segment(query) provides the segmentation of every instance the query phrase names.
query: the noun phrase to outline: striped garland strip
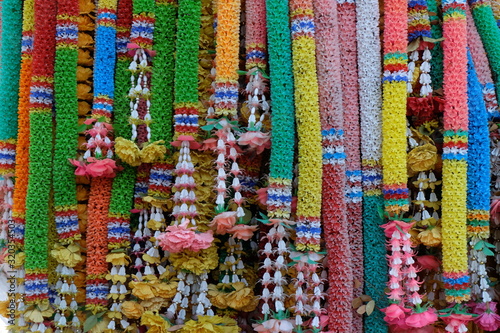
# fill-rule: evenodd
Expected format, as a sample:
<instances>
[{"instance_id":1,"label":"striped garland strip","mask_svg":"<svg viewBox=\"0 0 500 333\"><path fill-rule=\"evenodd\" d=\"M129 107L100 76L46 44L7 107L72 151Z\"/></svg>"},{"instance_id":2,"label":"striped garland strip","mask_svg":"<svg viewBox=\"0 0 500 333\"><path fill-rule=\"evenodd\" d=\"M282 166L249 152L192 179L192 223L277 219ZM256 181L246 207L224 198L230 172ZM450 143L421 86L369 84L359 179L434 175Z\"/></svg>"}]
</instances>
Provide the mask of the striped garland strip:
<instances>
[{"instance_id":1,"label":"striped garland strip","mask_svg":"<svg viewBox=\"0 0 500 333\"><path fill-rule=\"evenodd\" d=\"M109 208L115 165L114 161L110 159L112 157L111 144L105 139L109 140L111 125L110 123L113 111L114 85L114 72L116 56L115 48L108 45L115 45L116 35L116 16L117 0L112 0L99 1L96 22L96 36L94 82L94 96L92 113L90 119L94 129L100 131L106 129L103 140L105 145L90 145L91 141L88 142L86 156L91 163L106 163L109 171L105 174L94 174L91 183L88 208L87 249L86 309L94 313L107 311L109 288L108 283L105 277L108 271L106 259L108 252L108 222ZM96 158L89 160L92 149Z\"/></svg>"},{"instance_id":2,"label":"striped garland strip","mask_svg":"<svg viewBox=\"0 0 500 333\"><path fill-rule=\"evenodd\" d=\"M354 280L360 282L360 287L353 289L353 297L359 297L363 292L363 262L362 209L362 180L360 148L360 136L358 90L359 91L357 65L356 14L356 4L354 0L338 0L337 4L340 35L340 56L344 118L346 162L346 196L347 210L346 215L349 228L349 240L352 258L352 272ZM357 331L363 331L363 325L362 316L353 310L352 330Z\"/></svg>"},{"instance_id":3,"label":"striped garland strip","mask_svg":"<svg viewBox=\"0 0 500 333\"><path fill-rule=\"evenodd\" d=\"M119 0L117 7L116 32L116 53L117 59L115 73L115 95L113 128L115 136L126 136L126 132L130 137L130 128L128 124L129 116L129 100L126 95L130 84L128 68L131 57L128 53L127 45L129 41L132 21L132 0ZM132 207L132 203L130 199L133 195L135 175L135 168L124 163L123 170L117 174L113 181L109 206L107 225L108 256L105 261L112 262L111 256L117 253L124 253L125 258L130 245L130 211ZM110 294L113 303L110 307L108 329L116 329L119 311L123 296L127 293L126 284L122 282L125 276L125 265L112 265L107 276L111 283ZM130 324L124 315L119 322L122 329L126 329Z\"/></svg>"},{"instance_id":4,"label":"striped garland strip","mask_svg":"<svg viewBox=\"0 0 500 333\"><path fill-rule=\"evenodd\" d=\"M428 6L426 0L410 0L408 3L408 38L409 42L410 42L418 38L425 37L432 38L430 24L428 12Z\"/></svg>"},{"instance_id":5,"label":"striped garland strip","mask_svg":"<svg viewBox=\"0 0 500 333\"><path fill-rule=\"evenodd\" d=\"M48 284L49 197L52 178L52 109L53 105L55 41L56 9L50 2L42 0L35 0L35 27L32 75L29 110L30 122L30 139L29 158L30 162L26 206L25 251L26 255L25 298L27 304L48 304L49 291ZM44 325L40 323L33 323L32 327Z\"/></svg>"},{"instance_id":6,"label":"striped garland strip","mask_svg":"<svg viewBox=\"0 0 500 333\"><path fill-rule=\"evenodd\" d=\"M470 6L476 27L479 33L488 57L489 63L493 73L493 79L495 83L497 95L499 94L500 76L500 31L494 18L490 0L470 0Z\"/></svg>"},{"instance_id":7,"label":"striped garland strip","mask_svg":"<svg viewBox=\"0 0 500 333\"><path fill-rule=\"evenodd\" d=\"M239 87L238 82L238 75L239 31L240 0L230 0L226 1L222 1L217 4L217 32L216 59L217 67L215 83L215 103L214 107L216 116L235 116L237 112L238 92Z\"/></svg>"},{"instance_id":8,"label":"striped garland strip","mask_svg":"<svg viewBox=\"0 0 500 333\"><path fill-rule=\"evenodd\" d=\"M323 194L322 211L326 248L328 252L328 273L329 277L328 304L329 327L335 327L338 332L351 332L353 328L353 313L350 305L353 300L351 251L349 240L345 193L346 183L345 175L346 169L346 154L344 150L344 118L342 100L342 86L340 65L341 61L339 42L339 24L337 16L337 7L327 0L315 0L314 4L316 27L317 54L316 58L318 74L320 116L323 141L323 179L322 190Z\"/></svg>"},{"instance_id":9,"label":"striped garland strip","mask_svg":"<svg viewBox=\"0 0 500 333\"><path fill-rule=\"evenodd\" d=\"M266 46L267 42L266 35L266 25L261 23L266 19L266 7L265 0L251 0L246 2L245 13L246 11L246 34L245 38L246 58L246 63L245 65L247 70L251 70L253 68L265 69L267 65L267 53Z\"/></svg>"},{"instance_id":10,"label":"striped garland strip","mask_svg":"<svg viewBox=\"0 0 500 333\"><path fill-rule=\"evenodd\" d=\"M55 73L55 102L57 106L56 119L56 133L54 165L58 166L54 170L54 199L56 227L60 243L69 244L81 237L78 223L76 207L77 206L75 177L73 167L68 163L68 159L74 158L75 152L78 145L78 134L76 126L78 120L77 89L77 81L76 76L78 52L77 48L78 40L78 26L77 17L79 13L78 1L68 0L59 0L58 12L56 26L56 50Z\"/></svg>"},{"instance_id":11,"label":"striped garland strip","mask_svg":"<svg viewBox=\"0 0 500 333\"><path fill-rule=\"evenodd\" d=\"M406 84L408 80L407 75L407 56L406 52L407 36L407 2L400 0L392 0L385 3L385 19L386 25L384 29L384 67L383 84L382 131L383 135L382 148L383 174L383 190L386 212L392 217L408 210L408 190L406 186L407 177L406 166Z\"/></svg>"},{"instance_id":12,"label":"striped garland strip","mask_svg":"<svg viewBox=\"0 0 500 333\"><path fill-rule=\"evenodd\" d=\"M271 97L274 106L273 115L270 120L274 129L271 134L272 147L271 151L269 183L267 191L267 215L269 219L275 219L279 221L287 221L291 216L292 187L294 149L294 140L295 136L294 123L293 88L291 45L290 33L288 27L289 14L288 1L278 0L267 0L266 5L266 18L269 59L270 67ZM276 318L285 313L284 302L284 296L275 298L275 306ZM275 294L276 289L268 288L273 291L269 293L269 299L263 298L264 302L262 311L266 318L271 313L268 302ZM285 256L288 249L280 248L278 238L270 246L277 249L278 255ZM279 271L275 270L274 277ZM277 283L274 288L281 285Z\"/></svg>"},{"instance_id":13,"label":"striped garland strip","mask_svg":"<svg viewBox=\"0 0 500 333\"><path fill-rule=\"evenodd\" d=\"M296 237L295 246L298 251L303 251L302 256L308 256L310 252L320 252L321 226L322 160L322 143L315 55L316 51L314 15L312 0L291 0L290 5L290 10L294 82L297 132L299 139L298 147L299 165L299 182L298 191ZM297 280L295 286L297 291L295 297L297 304L295 308L296 320L295 325L302 326L302 316L310 316L314 317L309 326L313 328L319 328L319 315L321 311L319 299L320 295L316 293L304 298L299 295L300 291L308 289L313 290L321 284L316 272L317 265L303 262L299 262L294 266L298 271L303 273L303 278Z\"/></svg>"},{"instance_id":14,"label":"striped garland strip","mask_svg":"<svg viewBox=\"0 0 500 333\"><path fill-rule=\"evenodd\" d=\"M467 184L467 144L468 139L467 82L466 27L465 0L448 0L442 2L443 16L443 36L448 42L443 44L444 58L444 95L446 100L444 114L443 175L442 206L442 242L443 264L443 280L445 284L446 301L451 302L463 302L468 300L470 296L467 256L466 198Z\"/></svg>"},{"instance_id":15,"label":"striped garland strip","mask_svg":"<svg viewBox=\"0 0 500 333\"><path fill-rule=\"evenodd\" d=\"M468 5L466 10L467 20L467 39L468 45L474 64L476 74L482 86L483 98L486 104L487 111L490 118L499 116L497 97L491 71L485 49L475 25L469 6Z\"/></svg>"},{"instance_id":16,"label":"striped garland strip","mask_svg":"<svg viewBox=\"0 0 500 333\"><path fill-rule=\"evenodd\" d=\"M382 97L381 84L379 77L381 70L379 27L379 5L377 0L359 0L356 4L357 16L359 94L361 140L363 199L364 279L371 282L365 284L364 289L366 294L376 301L378 306L382 308L387 305L385 297L379 298L379 292L385 288L387 281L387 263L385 259L386 250L384 242L379 241L385 237L380 225L384 223L379 213L384 208L381 188L382 176L381 170L382 140L382 121L381 117ZM386 333L388 329L381 311L376 311L369 316L364 316L364 326L369 328L375 333Z\"/></svg>"},{"instance_id":17,"label":"striped garland strip","mask_svg":"<svg viewBox=\"0 0 500 333\"><path fill-rule=\"evenodd\" d=\"M469 142L467 174L467 235L469 239L470 250L469 255L469 268L471 276L471 295L474 300L481 302L488 302L492 300L487 291L489 280L485 265L487 258L483 249L488 248L485 244L489 237L489 212L490 198L489 194L490 178L490 169L488 117L480 83L476 74L472 58L469 52L468 67L468 97L469 119ZM479 242L480 249L477 248Z\"/></svg>"}]
</instances>

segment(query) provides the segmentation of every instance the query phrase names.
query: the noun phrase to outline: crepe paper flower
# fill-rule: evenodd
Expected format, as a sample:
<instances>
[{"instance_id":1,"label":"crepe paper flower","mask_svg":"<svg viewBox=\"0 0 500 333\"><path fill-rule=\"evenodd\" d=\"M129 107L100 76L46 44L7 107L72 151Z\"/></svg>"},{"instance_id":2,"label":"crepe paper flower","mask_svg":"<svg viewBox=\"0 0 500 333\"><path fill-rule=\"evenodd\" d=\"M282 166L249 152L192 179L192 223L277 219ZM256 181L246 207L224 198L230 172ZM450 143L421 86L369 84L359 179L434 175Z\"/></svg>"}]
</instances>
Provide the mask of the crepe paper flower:
<instances>
[{"instance_id":1,"label":"crepe paper flower","mask_svg":"<svg viewBox=\"0 0 500 333\"><path fill-rule=\"evenodd\" d=\"M408 153L407 160L407 164L410 174L415 174L419 172L433 169L437 161L437 148L432 144L426 144L417 147L413 149Z\"/></svg>"},{"instance_id":2,"label":"crepe paper flower","mask_svg":"<svg viewBox=\"0 0 500 333\"><path fill-rule=\"evenodd\" d=\"M393 303L387 307L380 310L385 314L384 320L390 325L391 325L398 321L407 317L407 312L408 314L411 310L399 304Z\"/></svg>"},{"instance_id":3,"label":"crepe paper flower","mask_svg":"<svg viewBox=\"0 0 500 333\"><path fill-rule=\"evenodd\" d=\"M422 256L417 256L415 257L417 264L423 268L424 269L431 271L438 271L440 266L440 262L435 256L431 255L420 255Z\"/></svg>"},{"instance_id":4,"label":"crepe paper flower","mask_svg":"<svg viewBox=\"0 0 500 333\"><path fill-rule=\"evenodd\" d=\"M216 234L223 235L225 235L228 231L230 229L235 226L237 217L236 212L232 211L227 211L229 212L224 212L219 214L214 217L212 221L209 225L211 228L215 229Z\"/></svg>"},{"instance_id":5,"label":"crepe paper flower","mask_svg":"<svg viewBox=\"0 0 500 333\"><path fill-rule=\"evenodd\" d=\"M115 139L115 152L120 159L126 163L132 166L137 166L141 164L140 154L140 150L135 143L129 140L119 137Z\"/></svg>"},{"instance_id":6,"label":"crepe paper flower","mask_svg":"<svg viewBox=\"0 0 500 333\"><path fill-rule=\"evenodd\" d=\"M182 333L210 333L231 332L239 330L236 320L228 317L214 316L199 316L197 320L190 320L186 322L179 332Z\"/></svg>"},{"instance_id":7,"label":"crepe paper flower","mask_svg":"<svg viewBox=\"0 0 500 333\"><path fill-rule=\"evenodd\" d=\"M447 325L445 328L446 332L456 332L463 333L468 331L466 326L469 321L473 320L473 316L472 315L464 314L457 314L453 313L448 316L441 316L440 319Z\"/></svg>"},{"instance_id":8,"label":"crepe paper flower","mask_svg":"<svg viewBox=\"0 0 500 333\"><path fill-rule=\"evenodd\" d=\"M168 321L166 321L163 317L158 314L151 311L146 311L142 314L141 319L141 325L144 325L148 327L148 332L159 333L163 333L167 331L171 326Z\"/></svg>"},{"instance_id":9,"label":"crepe paper flower","mask_svg":"<svg viewBox=\"0 0 500 333\"><path fill-rule=\"evenodd\" d=\"M102 160L97 159L90 156L87 160L89 162L86 166L86 175L93 177L101 177L112 178L116 176L116 171L118 171L122 168L116 165L116 161L107 158Z\"/></svg>"},{"instance_id":10,"label":"crepe paper flower","mask_svg":"<svg viewBox=\"0 0 500 333\"><path fill-rule=\"evenodd\" d=\"M250 240L253 236L254 232L257 230L258 226L251 226L240 224L238 224L229 229L227 229L227 233L231 234L234 238L240 239L245 241Z\"/></svg>"},{"instance_id":11,"label":"crepe paper flower","mask_svg":"<svg viewBox=\"0 0 500 333\"><path fill-rule=\"evenodd\" d=\"M497 331L500 327L500 316L496 312L497 306L497 302L489 302L485 303L481 303L477 304L474 308L474 313L480 315L474 318L474 322L478 325L480 329L487 331Z\"/></svg>"},{"instance_id":12,"label":"crepe paper flower","mask_svg":"<svg viewBox=\"0 0 500 333\"><path fill-rule=\"evenodd\" d=\"M158 236L159 244L164 250L173 253L177 253L185 249L190 248L195 237L194 228L188 228L188 221L184 220L182 224L178 225L170 226L166 228L166 232Z\"/></svg>"},{"instance_id":13,"label":"crepe paper flower","mask_svg":"<svg viewBox=\"0 0 500 333\"><path fill-rule=\"evenodd\" d=\"M258 324L254 324L252 325L255 331L259 332L268 333L289 333L293 332L294 328L293 322L288 319L281 320L275 319L270 319Z\"/></svg>"},{"instance_id":14,"label":"crepe paper flower","mask_svg":"<svg viewBox=\"0 0 500 333\"><path fill-rule=\"evenodd\" d=\"M430 308L422 312L415 311L411 314L406 317L405 322L408 326L416 328L421 328L429 325L432 324L438 320L438 316L434 308Z\"/></svg>"},{"instance_id":15,"label":"crepe paper flower","mask_svg":"<svg viewBox=\"0 0 500 333\"><path fill-rule=\"evenodd\" d=\"M270 137L269 133L263 133L259 131L249 131L242 134L238 139L238 143L241 145L248 145L251 150L256 150L256 154L261 154L265 149L269 149L271 146Z\"/></svg>"},{"instance_id":16,"label":"crepe paper flower","mask_svg":"<svg viewBox=\"0 0 500 333\"><path fill-rule=\"evenodd\" d=\"M440 245L441 243L442 238L441 233L441 228L439 227L430 227L425 230L421 232L417 235L418 240L423 244L430 247L435 247Z\"/></svg>"},{"instance_id":17,"label":"crepe paper flower","mask_svg":"<svg viewBox=\"0 0 500 333\"><path fill-rule=\"evenodd\" d=\"M185 250L177 253L170 253L169 259L173 266L177 270L186 270L198 275L216 268L218 264L217 248L213 245L207 249L204 249L198 252L194 252L189 250Z\"/></svg>"}]
</instances>

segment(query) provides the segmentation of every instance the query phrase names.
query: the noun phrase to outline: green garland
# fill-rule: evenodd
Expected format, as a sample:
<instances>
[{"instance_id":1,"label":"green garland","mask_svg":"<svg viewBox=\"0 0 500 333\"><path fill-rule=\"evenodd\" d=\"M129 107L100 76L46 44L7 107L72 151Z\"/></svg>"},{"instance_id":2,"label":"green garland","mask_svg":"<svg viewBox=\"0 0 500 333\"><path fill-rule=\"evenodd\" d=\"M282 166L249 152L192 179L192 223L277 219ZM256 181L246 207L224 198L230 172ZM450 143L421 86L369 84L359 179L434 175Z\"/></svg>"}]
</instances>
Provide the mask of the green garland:
<instances>
[{"instance_id":1,"label":"green garland","mask_svg":"<svg viewBox=\"0 0 500 333\"><path fill-rule=\"evenodd\" d=\"M172 140L172 119L174 94L173 89L174 75L175 53L176 23L177 9L174 1L168 0L157 0L157 4L155 12L156 17L155 28L155 42L154 49L157 53L153 59L153 70L151 82L153 94L150 111L153 122L151 125L151 141L164 140L168 142Z\"/></svg>"},{"instance_id":2,"label":"green garland","mask_svg":"<svg viewBox=\"0 0 500 333\"><path fill-rule=\"evenodd\" d=\"M0 88L2 92L0 96L0 140L5 140L17 137L17 120L18 98L21 57L22 16L22 0L4 0L2 4L2 35L1 56Z\"/></svg>"},{"instance_id":3,"label":"green garland","mask_svg":"<svg viewBox=\"0 0 500 333\"><path fill-rule=\"evenodd\" d=\"M432 59L430 60L431 66L431 72L432 84L433 90L437 90L442 88L443 80L443 52L441 42L435 42L434 46L431 50ZM431 35L433 39L442 39L442 31L441 20L439 16L439 9L437 5L436 0L428 0L427 4L428 4L429 17L430 21L435 23L431 23Z\"/></svg>"}]
</instances>

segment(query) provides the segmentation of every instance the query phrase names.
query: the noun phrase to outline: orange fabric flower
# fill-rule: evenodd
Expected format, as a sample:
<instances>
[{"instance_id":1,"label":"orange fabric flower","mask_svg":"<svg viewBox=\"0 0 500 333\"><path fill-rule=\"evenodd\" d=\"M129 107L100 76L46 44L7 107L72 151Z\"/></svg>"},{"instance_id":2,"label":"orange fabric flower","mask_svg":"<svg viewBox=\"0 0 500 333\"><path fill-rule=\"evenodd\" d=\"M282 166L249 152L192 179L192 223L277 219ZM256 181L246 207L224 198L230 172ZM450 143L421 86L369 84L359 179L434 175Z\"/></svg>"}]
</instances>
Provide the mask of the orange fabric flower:
<instances>
[{"instance_id":1,"label":"orange fabric flower","mask_svg":"<svg viewBox=\"0 0 500 333\"><path fill-rule=\"evenodd\" d=\"M215 216L210 224L209 224L211 228L215 230L216 234L223 235L225 235L228 231L230 229L235 226L237 215L235 211L227 211L229 212L224 212L219 214Z\"/></svg>"},{"instance_id":2,"label":"orange fabric flower","mask_svg":"<svg viewBox=\"0 0 500 333\"><path fill-rule=\"evenodd\" d=\"M237 238L243 240L248 240L252 237L254 232L257 230L258 226L250 226L241 224L235 226L230 229L227 230L228 233L232 234L234 238Z\"/></svg>"}]
</instances>

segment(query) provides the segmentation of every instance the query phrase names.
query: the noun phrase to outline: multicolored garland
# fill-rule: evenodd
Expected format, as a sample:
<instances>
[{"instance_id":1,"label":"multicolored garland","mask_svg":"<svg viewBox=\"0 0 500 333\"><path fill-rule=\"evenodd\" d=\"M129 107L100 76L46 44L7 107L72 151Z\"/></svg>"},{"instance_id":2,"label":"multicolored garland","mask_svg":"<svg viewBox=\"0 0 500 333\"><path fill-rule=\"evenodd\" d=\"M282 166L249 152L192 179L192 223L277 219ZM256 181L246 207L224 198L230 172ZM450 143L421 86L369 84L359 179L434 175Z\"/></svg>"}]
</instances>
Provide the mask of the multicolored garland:
<instances>
[{"instance_id":1,"label":"multicolored garland","mask_svg":"<svg viewBox=\"0 0 500 333\"><path fill-rule=\"evenodd\" d=\"M345 192L346 184L346 156L344 144L344 109L342 103L342 86L340 65L341 61L339 42L339 22L337 18L337 7L329 1L314 1L316 28L317 53L316 57L318 74L320 116L323 141L323 192L322 211L326 248L328 252L328 270L330 286L328 290L329 326L336 327L339 332L352 332L353 316L351 305L353 300L351 250L349 243L349 231L347 219Z\"/></svg>"},{"instance_id":2,"label":"multicolored garland","mask_svg":"<svg viewBox=\"0 0 500 333\"><path fill-rule=\"evenodd\" d=\"M30 92L29 114L30 120L29 176L26 203L25 251L26 255L25 298L26 304L30 305L25 310L26 321L32 330L45 330L42 316L27 318L26 311L32 310L42 312L49 304L49 288L48 283L49 269L49 222L50 210L49 206L53 166L52 161L53 139L52 109L54 101L54 69L55 43L54 37L56 30L56 9L51 2L35 0L35 27L32 73Z\"/></svg>"},{"instance_id":3,"label":"multicolored garland","mask_svg":"<svg viewBox=\"0 0 500 333\"><path fill-rule=\"evenodd\" d=\"M466 26L465 1L459 0L450 0L442 3L443 11L443 37L449 42L443 43L444 59L444 73L443 88L446 101L444 113L443 176L442 203L442 240L443 262L443 276L447 301L460 303L466 301L470 298L469 280L467 258L467 243L466 210L468 125L467 96L467 79Z\"/></svg>"},{"instance_id":4,"label":"multicolored garland","mask_svg":"<svg viewBox=\"0 0 500 333\"><path fill-rule=\"evenodd\" d=\"M357 24L358 56L359 96L361 136L362 175L363 193L363 219L364 289L364 293L372 298L382 308L387 305L384 297L380 297L380 291L385 288L387 281L387 263L384 259L386 252L385 244L377 241L385 236L381 227L384 219L379 215L384 206L381 187L382 183L381 159L382 155L382 97L381 84L378 73L381 73L381 64L379 30L379 5L377 0L361 0L356 2ZM364 316L364 325L374 332L384 333L388 330L381 311L377 311L368 316Z\"/></svg>"},{"instance_id":5,"label":"multicolored garland","mask_svg":"<svg viewBox=\"0 0 500 333\"><path fill-rule=\"evenodd\" d=\"M315 253L320 252L321 227L322 159L322 143L315 56L316 50L314 14L312 0L290 0L290 9L293 64L297 132L299 140L298 146L299 166L299 182L297 196L297 218L295 248L302 253L291 257L296 263L295 268L302 273L295 283L296 292L295 297L296 303L295 310L297 327L303 325L302 316L314 317L309 326L313 328L318 328L321 311L320 299L322 298L321 281L318 277L316 271L319 265L317 261L322 257Z\"/></svg>"}]
</instances>

